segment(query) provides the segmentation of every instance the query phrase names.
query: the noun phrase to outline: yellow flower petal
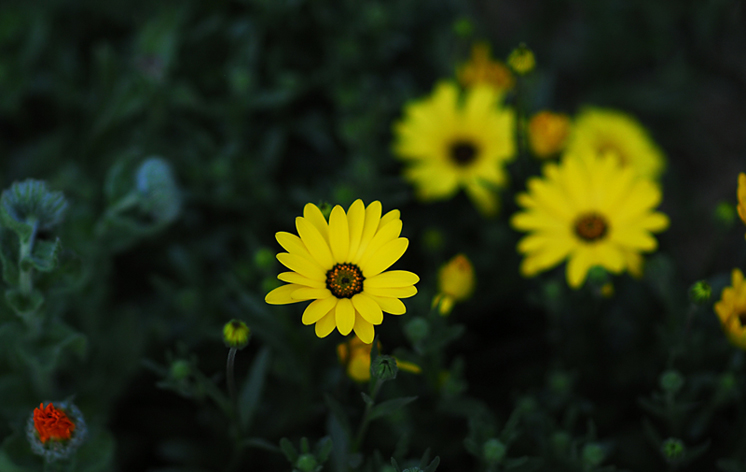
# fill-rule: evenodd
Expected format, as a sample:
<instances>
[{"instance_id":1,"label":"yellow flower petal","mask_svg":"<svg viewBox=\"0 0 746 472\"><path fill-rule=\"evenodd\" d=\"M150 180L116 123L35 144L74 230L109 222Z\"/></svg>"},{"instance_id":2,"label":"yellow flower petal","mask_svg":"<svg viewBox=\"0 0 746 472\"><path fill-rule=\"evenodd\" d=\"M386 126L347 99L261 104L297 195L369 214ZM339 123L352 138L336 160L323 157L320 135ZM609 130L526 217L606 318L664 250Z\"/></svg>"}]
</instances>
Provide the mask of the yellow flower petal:
<instances>
[{"instance_id":1,"label":"yellow flower petal","mask_svg":"<svg viewBox=\"0 0 746 472\"><path fill-rule=\"evenodd\" d=\"M409 287L391 288L370 288L366 287L363 293L380 297L408 298L413 296L417 293L417 289L413 286Z\"/></svg>"},{"instance_id":2,"label":"yellow flower petal","mask_svg":"<svg viewBox=\"0 0 746 472\"><path fill-rule=\"evenodd\" d=\"M313 280L295 272L283 272L278 275L277 278L282 281L286 282L314 288L325 288L326 286L325 282L317 280Z\"/></svg>"},{"instance_id":3,"label":"yellow flower petal","mask_svg":"<svg viewBox=\"0 0 746 472\"><path fill-rule=\"evenodd\" d=\"M488 216L493 216L497 214L499 207L497 196L494 191L483 184L479 183L471 183L465 189L467 194L471 199L483 215Z\"/></svg>"},{"instance_id":4,"label":"yellow flower petal","mask_svg":"<svg viewBox=\"0 0 746 472\"><path fill-rule=\"evenodd\" d=\"M385 244L395 239L400 235L402 228L402 220L393 220L386 225L380 228L366 246L361 245L356 258L351 261L356 264L364 265L366 260L367 260Z\"/></svg>"},{"instance_id":5,"label":"yellow flower petal","mask_svg":"<svg viewBox=\"0 0 746 472\"><path fill-rule=\"evenodd\" d=\"M319 338L323 338L329 335L337 326L336 324L335 313L336 310L332 310L321 318L315 325L315 333Z\"/></svg>"},{"instance_id":6,"label":"yellow flower petal","mask_svg":"<svg viewBox=\"0 0 746 472\"><path fill-rule=\"evenodd\" d=\"M328 225L320 209L315 205L311 203L307 203L304 208L303 217L316 227L316 228L328 243Z\"/></svg>"},{"instance_id":7,"label":"yellow flower petal","mask_svg":"<svg viewBox=\"0 0 746 472\"><path fill-rule=\"evenodd\" d=\"M369 291L363 292L367 295L379 305L384 312L394 315L401 315L406 313L406 307L404 303L397 298L376 296L369 293Z\"/></svg>"},{"instance_id":8,"label":"yellow flower petal","mask_svg":"<svg viewBox=\"0 0 746 472\"><path fill-rule=\"evenodd\" d=\"M298 255L310 260L314 259L300 238L293 234L285 232L278 232L275 236L279 244L289 253Z\"/></svg>"},{"instance_id":9,"label":"yellow flower petal","mask_svg":"<svg viewBox=\"0 0 746 472\"><path fill-rule=\"evenodd\" d=\"M269 292L265 297L265 302L269 304L277 305L294 303L302 301L291 297L292 293L302 287L302 286L294 284L288 284L276 288Z\"/></svg>"},{"instance_id":10,"label":"yellow flower petal","mask_svg":"<svg viewBox=\"0 0 746 472\"><path fill-rule=\"evenodd\" d=\"M368 253L372 255L360 261L359 265L365 277L374 277L390 267L402 256L408 247L408 238L397 238L381 247L376 253Z\"/></svg>"},{"instance_id":11,"label":"yellow flower petal","mask_svg":"<svg viewBox=\"0 0 746 472\"><path fill-rule=\"evenodd\" d=\"M374 330L374 326L363 318L359 313L355 314L354 330L356 335L363 343L370 344L373 342L375 334ZM370 363L368 360L368 367Z\"/></svg>"},{"instance_id":12,"label":"yellow flower petal","mask_svg":"<svg viewBox=\"0 0 746 472\"><path fill-rule=\"evenodd\" d=\"M315 280L325 280L325 272L314 262L301 256L289 253L280 253L276 255L278 261L291 270L297 272L306 277Z\"/></svg>"},{"instance_id":13,"label":"yellow flower petal","mask_svg":"<svg viewBox=\"0 0 746 472\"><path fill-rule=\"evenodd\" d=\"M366 321L375 325L381 324L383 320L383 314L381 308L374 300L364 293L358 293L351 298L352 304L357 311Z\"/></svg>"},{"instance_id":14,"label":"yellow flower petal","mask_svg":"<svg viewBox=\"0 0 746 472\"><path fill-rule=\"evenodd\" d=\"M329 238L333 256L337 263L342 263L347 262L350 242L350 233L347 216L344 210L341 206L337 205L332 210L330 215L329 230Z\"/></svg>"},{"instance_id":15,"label":"yellow flower petal","mask_svg":"<svg viewBox=\"0 0 746 472\"><path fill-rule=\"evenodd\" d=\"M349 260L354 263L361 256L376 233L381 218L382 208L380 201L374 201L366 208L365 215L365 219L360 242L357 253Z\"/></svg>"},{"instance_id":16,"label":"yellow flower petal","mask_svg":"<svg viewBox=\"0 0 746 472\"><path fill-rule=\"evenodd\" d=\"M291 297L298 300L320 299L325 298L332 297L331 292L326 288L318 288L302 287L297 290L291 294Z\"/></svg>"},{"instance_id":17,"label":"yellow flower petal","mask_svg":"<svg viewBox=\"0 0 746 472\"><path fill-rule=\"evenodd\" d=\"M350 235L350 243L349 252L346 259L349 260L356 254L359 247L362 236L363 229L365 221L365 207L361 199L356 199L350 206L347 213Z\"/></svg>"},{"instance_id":18,"label":"yellow flower petal","mask_svg":"<svg viewBox=\"0 0 746 472\"><path fill-rule=\"evenodd\" d=\"M347 298L343 298L338 300L335 310L335 318L338 331L344 336L348 335L352 330L355 318L355 311L351 301Z\"/></svg>"},{"instance_id":19,"label":"yellow flower petal","mask_svg":"<svg viewBox=\"0 0 746 472\"><path fill-rule=\"evenodd\" d=\"M398 209L393 209L395 210L391 210L382 216L379 225L380 228L382 228L387 224L392 221L400 219L401 213Z\"/></svg>"},{"instance_id":20,"label":"yellow flower petal","mask_svg":"<svg viewBox=\"0 0 746 472\"><path fill-rule=\"evenodd\" d=\"M302 323L305 325L310 325L318 322L323 317L336 307L337 302L337 298L331 296L329 297L315 300L305 308L302 318Z\"/></svg>"},{"instance_id":21,"label":"yellow flower petal","mask_svg":"<svg viewBox=\"0 0 746 472\"><path fill-rule=\"evenodd\" d=\"M566 268L568 284L573 288L579 288L585 280L588 270L593 266L592 253L588 248L578 248L570 257Z\"/></svg>"},{"instance_id":22,"label":"yellow flower petal","mask_svg":"<svg viewBox=\"0 0 746 472\"><path fill-rule=\"evenodd\" d=\"M403 287L413 285L419 282L420 278L412 272L400 270L396 270L392 271L388 271L371 277L366 277L364 283L364 287L376 287L380 288Z\"/></svg>"},{"instance_id":23,"label":"yellow flower petal","mask_svg":"<svg viewBox=\"0 0 746 472\"><path fill-rule=\"evenodd\" d=\"M328 244L315 225L305 218L301 217L296 217L296 227L301 239L311 255L314 261L316 261L322 269L331 269L334 264L334 261Z\"/></svg>"}]
</instances>

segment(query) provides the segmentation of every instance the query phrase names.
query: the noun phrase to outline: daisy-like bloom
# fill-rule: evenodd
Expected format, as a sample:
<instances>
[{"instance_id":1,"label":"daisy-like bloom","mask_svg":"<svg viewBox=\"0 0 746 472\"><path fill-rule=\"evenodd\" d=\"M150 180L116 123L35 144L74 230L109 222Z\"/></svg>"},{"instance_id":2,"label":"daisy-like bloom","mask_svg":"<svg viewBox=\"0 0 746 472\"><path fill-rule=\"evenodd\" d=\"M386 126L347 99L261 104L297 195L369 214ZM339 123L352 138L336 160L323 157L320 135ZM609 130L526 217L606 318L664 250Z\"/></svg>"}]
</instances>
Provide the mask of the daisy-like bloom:
<instances>
[{"instance_id":1,"label":"daisy-like bloom","mask_svg":"<svg viewBox=\"0 0 746 472\"><path fill-rule=\"evenodd\" d=\"M43 403L33 411L27 422L27 437L34 453L44 456L48 462L66 458L80 446L87 436L87 429L82 414L76 406L69 402L57 402L56 406L50 402L45 408Z\"/></svg>"},{"instance_id":2,"label":"daisy-like bloom","mask_svg":"<svg viewBox=\"0 0 746 472\"><path fill-rule=\"evenodd\" d=\"M533 115L528 124L528 137L529 145L534 155L540 158L548 158L564 149L570 130L570 118L566 115L544 110Z\"/></svg>"},{"instance_id":3,"label":"daisy-like bloom","mask_svg":"<svg viewBox=\"0 0 746 472\"><path fill-rule=\"evenodd\" d=\"M524 75L532 71L536 64L534 55L531 49L524 44L522 44L512 51L507 60L510 67L519 75Z\"/></svg>"},{"instance_id":4,"label":"daisy-like bloom","mask_svg":"<svg viewBox=\"0 0 746 472\"><path fill-rule=\"evenodd\" d=\"M517 195L517 202L524 210L513 215L510 223L515 229L531 232L518 243L518 251L526 255L519 270L527 278L555 266L567 258L566 274L569 286L579 289L592 266L600 266L613 273L620 273L626 269L636 275L642 272L642 252L656 250L657 242L651 233L667 229L669 222L667 216L654 210L661 200L661 192L657 184L649 180L636 178L633 169L621 166L613 156L605 155L589 159L567 157L558 164L547 164L543 170L544 176L529 179L527 184L528 192Z\"/></svg>"},{"instance_id":5,"label":"daisy-like bloom","mask_svg":"<svg viewBox=\"0 0 746 472\"><path fill-rule=\"evenodd\" d=\"M732 285L723 289L720 300L714 305L714 309L720 320L722 328L730 342L741 349L746 349L746 285L743 274L739 269L732 270Z\"/></svg>"},{"instance_id":6,"label":"daisy-like bloom","mask_svg":"<svg viewBox=\"0 0 746 472\"><path fill-rule=\"evenodd\" d=\"M432 96L409 104L404 111L404 119L393 126L396 137L394 151L397 156L411 164L404 172L405 178L416 187L417 196L424 202L451 198L460 188L464 188L477 207L486 215L494 215L498 209L498 201L495 189L505 185L507 179L503 165L515 157L514 112L499 105L501 94L491 87L479 86L468 89L462 105L459 104L459 90L454 83L444 82L437 85Z\"/></svg>"},{"instance_id":7,"label":"daisy-like bloom","mask_svg":"<svg viewBox=\"0 0 746 472\"><path fill-rule=\"evenodd\" d=\"M346 342L338 344L337 351L339 362L346 365L346 371L348 376L354 381L363 383L370 381L370 372L372 344L364 344L359 338L355 337ZM396 359L398 369L414 373L421 373L421 368L416 364ZM380 352L381 346L379 341L378 346Z\"/></svg>"},{"instance_id":8,"label":"daisy-like bloom","mask_svg":"<svg viewBox=\"0 0 746 472\"><path fill-rule=\"evenodd\" d=\"M452 310L455 303L469 299L474 291L475 283L475 278L473 266L468 258L462 254L458 254L440 268L438 276L438 294L434 297L432 307L437 306L441 315L448 315Z\"/></svg>"},{"instance_id":9,"label":"daisy-like bloom","mask_svg":"<svg viewBox=\"0 0 746 472\"><path fill-rule=\"evenodd\" d=\"M499 60L495 60L491 57L489 43L480 42L473 45L470 60L458 68L457 73L458 81L464 86L469 87L481 84L491 86L501 91L505 91L509 90L514 86L515 80L508 67Z\"/></svg>"},{"instance_id":10,"label":"daisy-like bloom","mask_svg":"<svg viewBox=\"0 0 746 472\"><path fill-rule=\"evenodd\" d=\"M662 152L637 120L622 112L614 110L593 108L587 108L576 117L566 148L567 154L576 155L592 160L596 155L610 153L615 155L622 165L632 167L637 175L646 178L657 179L664 169L665 159Z\"/></svg>"},{"instance_id":11,"label":"daisy-like bloom","mask_svg":"<svg viewBox=\"0 0 746 472\"><path fill-rule=\"evenodd\" d=\"M291 271L278 274L278 279L288 283L269 292L265 298L268 304L286 304L312 300L303 313L302 322L307 325L315 324L315 332L320 339L327 336L336 328L343 336L353 331L367 345L374 339L374 326L383 323L383 312L398 315L404 314L407 308L400 299L414 296L418 292L414 285L420 279L415 273L399 270L385 271L403 255L408 246L408 239L400 236L402 225L399 210L392 210L382 216L382 204L376 200L366 208L360 199L351 204L347 212L339 205L332 208L328 223L318 206L308 203L304 209L304 217L296 217L296 226L299 236L285 232L276 232L276 239L287 252L277 254L277 259Z\"/></svg>"},{"instance_id":12,"label":"daisy-like bloom","mask_svg":"<svg viewBox=\"0 0 746 472\"><path fill-rule=\"evenodd\" d=\"M738 180L738 184L737 195L738 201L737 210L740 217L745 224L746 222L746 174L742 172L743 173L739 173Z\"/></svg>"}]
</instances>

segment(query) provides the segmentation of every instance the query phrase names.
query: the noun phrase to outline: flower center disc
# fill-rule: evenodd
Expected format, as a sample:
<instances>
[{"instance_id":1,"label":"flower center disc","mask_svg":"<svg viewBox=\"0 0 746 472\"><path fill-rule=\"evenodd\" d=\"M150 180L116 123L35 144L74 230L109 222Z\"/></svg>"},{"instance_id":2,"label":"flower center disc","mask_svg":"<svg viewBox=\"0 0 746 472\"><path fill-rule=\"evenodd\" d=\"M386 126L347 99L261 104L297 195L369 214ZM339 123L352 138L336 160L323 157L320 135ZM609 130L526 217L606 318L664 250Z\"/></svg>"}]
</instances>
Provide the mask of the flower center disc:
<instances>
[{"instance_id":1,"label":"flower center disc","mask_svg":"<svg viewBox=\"0 0 746 472\"><path fill-rule=\"evenodd\" d=\"M458 166L465 166L471 163L476 159L478 150L474 144L468 141L459 140L451 144L450 149L450 157Z\"/></svg>"},{"instance_id":2,"label":"flower center disc","mask_svg":"<svg viewBox=\"0 0 746 472\"><path fill-rule=\"evenodd\" d=\"M740 324L742 328L746 327L746 312L742 313L738 313L737 316Z\"/></svg>"},{"instance_id":3,"label":"flower center disc","mask_svg":"<svg viewBox=\"0 0 746 472\"><path fill-rule=\"evenodd\" d=\"M363 291L363 284L364 278L361 271L356 265L348 263L337 264L326 273L326 286L336 298L350 298L354 295Z\"/></svg>"},{"instance_id":4,"label":"flower center disc","mask_svg":"<svg viewBox=\"0 0 746 472\"><path fill-rule=\"evenodd\" d=\"M605 218L601 215L597 213L590 213L577 218L575 225L575 232L577 236L586 241L591 242L601 239L606 235L608 229L608 225Z\"/></svg>"}]
</instances>

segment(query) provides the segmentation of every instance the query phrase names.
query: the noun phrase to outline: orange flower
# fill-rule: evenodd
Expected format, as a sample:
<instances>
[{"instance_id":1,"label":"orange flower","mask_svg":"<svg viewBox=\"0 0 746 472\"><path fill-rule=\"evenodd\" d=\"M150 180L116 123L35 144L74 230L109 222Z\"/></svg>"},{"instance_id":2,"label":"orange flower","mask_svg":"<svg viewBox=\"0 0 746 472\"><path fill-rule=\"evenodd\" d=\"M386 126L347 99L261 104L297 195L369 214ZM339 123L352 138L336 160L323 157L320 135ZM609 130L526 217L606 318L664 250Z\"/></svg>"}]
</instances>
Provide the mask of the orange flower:
<instances>
[{"instance_id":1,"label":"orange flower","mask_svg":"<svg viewBox=\"0 0 746 472\"><path fill-rule=\"evenodd\" d=\"M528 132L529 144L533 152L537 157L542 158L550 157L563 149L570 131L570 120L567 115L554 113L546 110L536 113L530 120L528 126Z\"/></svg>"},{"instance_id":2,"label":"orange flower","mask_svg":"<svg viewBox=\"0 0 746 472\"><path fill-rule=\"evenodd\" d=\"M511 89L514 85L514 79L510 71L501 61L491 59L489 44L479 42L473 45L470 61L460 66L457 71L458 80L463 85L469 87L481 84L485 84L493 87L501 91L506 91Z\"/></svg>"},{"instance_id":3,"label":"orange flower","mask_svg":"<svg viewBox=\"0 0 746 472\"><path fill-rule=\"evenodd\" d=\"M56 441L67 440L71 439L72 434L75 429L75 425L68 417L64 411L56 408L50 402L45 409L42 402L39 408L36 408L33 413L33 418L34 426L41 442L44 444L51 439Z\"/></svg>"}]
</instances>

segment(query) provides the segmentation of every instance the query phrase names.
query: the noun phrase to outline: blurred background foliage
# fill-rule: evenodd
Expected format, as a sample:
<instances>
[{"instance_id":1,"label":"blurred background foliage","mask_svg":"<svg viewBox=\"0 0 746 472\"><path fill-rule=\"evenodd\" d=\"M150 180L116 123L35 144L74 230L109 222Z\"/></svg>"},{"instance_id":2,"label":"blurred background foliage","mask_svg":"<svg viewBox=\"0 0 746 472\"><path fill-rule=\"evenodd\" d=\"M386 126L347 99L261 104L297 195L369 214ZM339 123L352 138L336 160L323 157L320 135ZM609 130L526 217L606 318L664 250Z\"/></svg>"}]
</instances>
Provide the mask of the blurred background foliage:
<instances>
[{"instance_id":1,"label":"blurred background foliage","mask_svg":"<svg viewBox=\"0 0 746 472\"><path fill-rule=\"evenodd\" d=\"M743 355L725 342L710 306L690 307L686 290L695 279L708 278L717 298L732 268L746 261L743 231L727 204L735 201L736 174L746 169L746 9L741 0L568 0L472 1L274 0L150 2L52 0L47 2L4 2L0 7L0 174L3 188L28 178L41 179L68 199L66 222L38 239L61 241L53 272L38 274L36 286L43 295L44 335L32 337L10 303L0 309L0 464L8 470L39 470L40 458L23 457L23 425L35 405L72 396L88 420L91 437L79 470L290 470L284 437L307 452L299 438L307 436L323 456L325 435L332 438L330 470L386 470L392 456L411 468L429 447L440 459L439 470L605 470L713 469L746 471ZM515 171L498 219L482 219L462 194L448 203L417 204L391 153L391 125L407 101L428 94L436 80L452 77L476 40L489 40L494 56L504 57L522 41L534 50L539 67L531 81L530 111L548 108L573 114L587 104L615 108L636 116L668 156L663 205L672 222L641 281L615 276L615 297L603 298L593 280L581 292L567 289L561 268L529 281L518 277L517 235L506 222L515 208L512 195L524 188L526 169ZM293 231L293 221L307 202L349 205L356 197L401 210L410 249L397 266L420 274L419 292L402 318L388 317L378 332L383 350L422 365L422 375L401 373L381 390L385 398L417 395L418 399L372 424L360 451L345 447L345 416L356 425L364 409L359 386L346 377L336 358L337 333L321 341L301 323L299 307L267 307L262 298L277 282L275 231ZM252 344L236 356L243 436L230 428L213 388L224 389L222 325L232 318L244 320L253 330ZM475 263L478 289L446 319L430 312L439 266L461 251ZM677 446L666 438L682 440L687 452L670 459Z\"/></svg>"}]
</instances>

